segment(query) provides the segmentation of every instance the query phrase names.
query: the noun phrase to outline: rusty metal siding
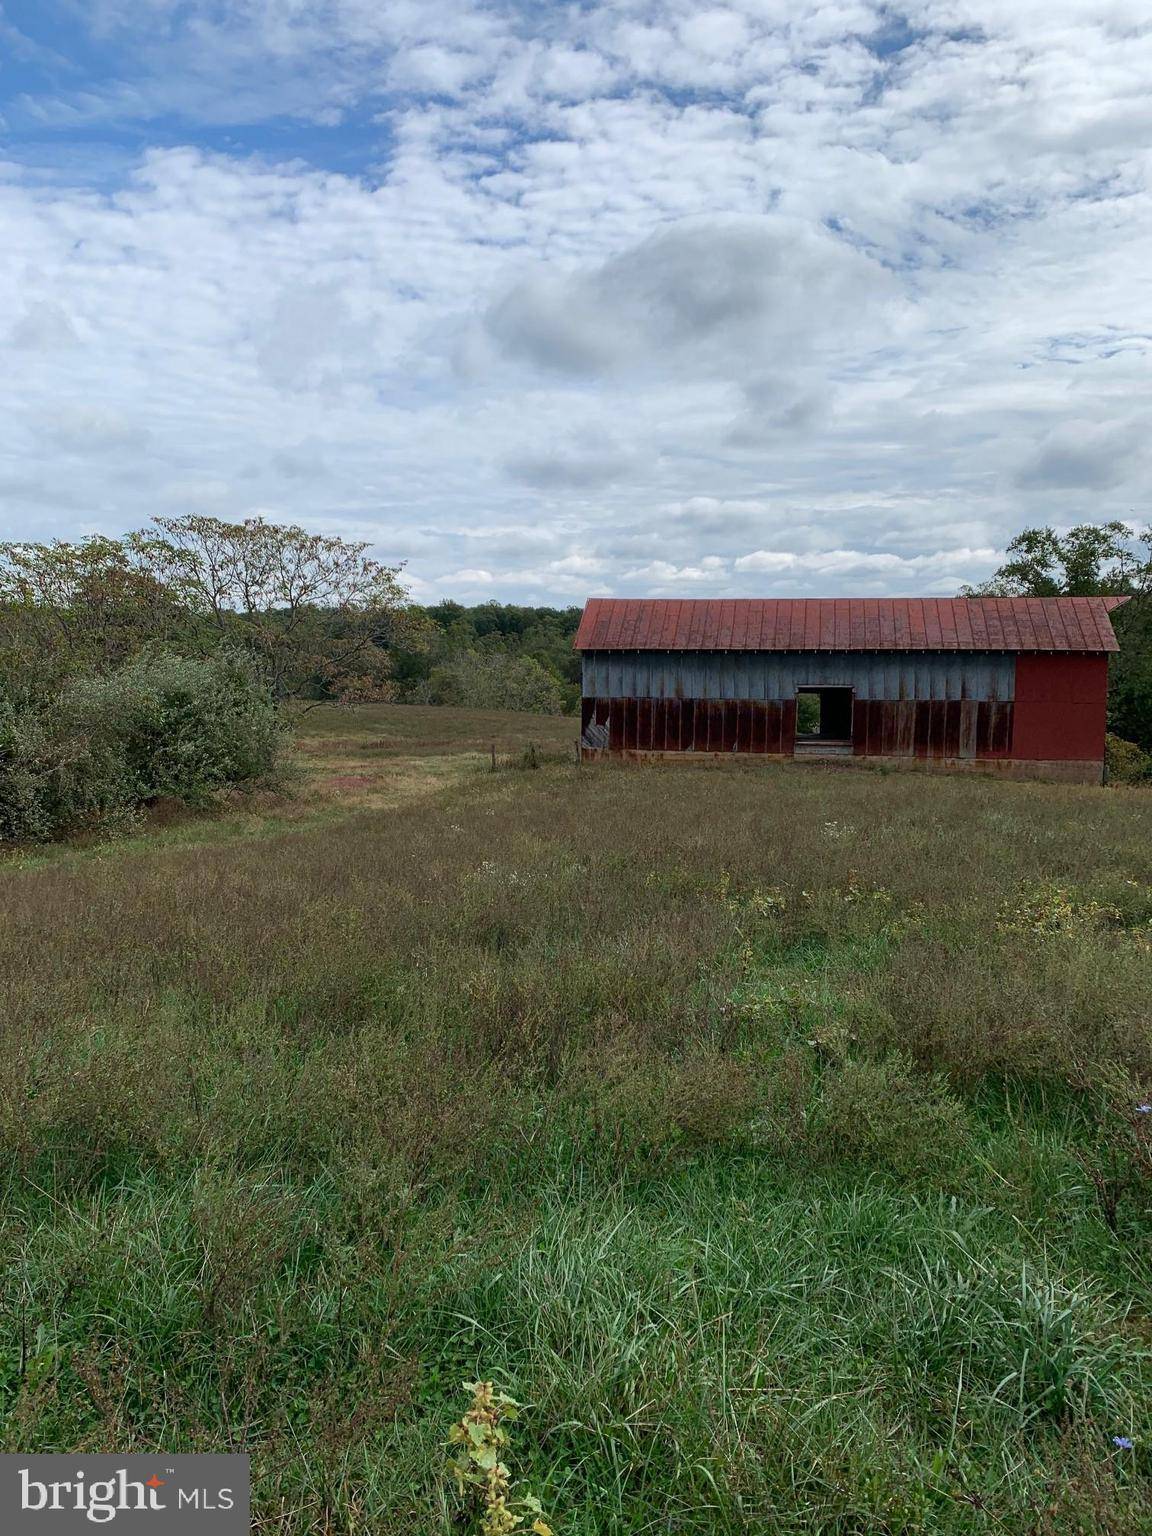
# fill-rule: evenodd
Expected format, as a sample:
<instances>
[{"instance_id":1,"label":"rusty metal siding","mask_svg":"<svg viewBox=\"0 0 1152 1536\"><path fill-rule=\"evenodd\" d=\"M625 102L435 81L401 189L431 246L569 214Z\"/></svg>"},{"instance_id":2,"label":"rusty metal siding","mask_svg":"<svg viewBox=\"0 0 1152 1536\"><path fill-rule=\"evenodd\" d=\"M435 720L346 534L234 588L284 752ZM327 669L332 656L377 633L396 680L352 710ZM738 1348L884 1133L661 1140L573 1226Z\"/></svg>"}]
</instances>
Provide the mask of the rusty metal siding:
<instances>
[{"instance_id":1,"label":"rusty metal siding","mask_svg":"<svg viewBox=\"0 0 1152 1536\"><path fill-rule=\"evenodd\" d=\"M587 749L620 752L686 752L791 755L795 748L795 701L617 698L584 700L581 745ZM1014 703L989 700L920 700L857 700L854 707L852 744L855 755L957 760L1002 758L1011 755Z\"/></svg>"},{"instance_id":2,"label":"rusty metal siding","mask_svg":"<svg viewBox=\"0 0 1152 1536\"><path fill-rule=\"evenodd\" d=\"M583 654L583 695L595 699L666 699L783 701L794 699L797 689L808 686L844 686L853 688L857 702L871 700L1012 700L1017 666L1012 655L971 652L864 653L644 652L602 651Z\"/></svg>"},{"instance_id":3,"label":"rusty metal siding","mask_svg":"<svg viewBox=\"0 0 1152 1536\"><path fill-rule=\"evenodd\" d=\"M852 737L854 754L943 760L1006 759L1057 761L1103 760L1107 679L1107 657L966 652L843 653L613 651L585 653L583 660L582 743L589 749L791 755L795 744L795 695L805 686L845 686L854 689Z\"/></svg>"},{"instance_id":4,"label":"rusty metal siding","mask_svg":"<svg viewBox=\"0 0 1152 1536\"><path fill-rule=\"evenodd\" d=\"M582 742L587 748L629 752L662 751L790 755L795 748L795 695L805 686L845 686L854 689L852 742L854 754L937 759L1001 758L1012 753L1016 657L994 653L709 653L616 651L586 653L583 660Z\"/></svg>"},{"instance_id":5,"label":"rusty metal siding","mask_svg":"<svg viewBox=\"0 0 1152 1536\"><path fill-rule=\"evenodd\" d=\"M574 643L576 650L732 651L765 652L800 651L973 651L1107 653L1119 648L1108 617L1115 601L1099 597L1049 598L901 599L591 599L586 605Z\"/></svg>"}]
</instances>

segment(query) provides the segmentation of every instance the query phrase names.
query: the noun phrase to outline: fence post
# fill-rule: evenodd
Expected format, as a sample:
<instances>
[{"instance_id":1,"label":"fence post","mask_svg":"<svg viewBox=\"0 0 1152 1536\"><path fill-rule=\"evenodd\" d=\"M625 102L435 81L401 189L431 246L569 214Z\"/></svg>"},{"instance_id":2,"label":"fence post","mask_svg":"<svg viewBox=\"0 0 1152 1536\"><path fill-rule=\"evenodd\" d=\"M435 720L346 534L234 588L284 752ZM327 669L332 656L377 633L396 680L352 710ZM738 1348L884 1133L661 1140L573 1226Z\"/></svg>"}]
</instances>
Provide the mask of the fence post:
<instances>
[{"instance_id":1,"label":"fence post","mask_svg":"<svg viewBox=\"0 0 1152 1536\"><path fill-rule=\"evenodd\" d=\"M493 740L491 747L491 771L495 772L497 767L496 748L495 742Z\"/></svg>"}]
</instances>

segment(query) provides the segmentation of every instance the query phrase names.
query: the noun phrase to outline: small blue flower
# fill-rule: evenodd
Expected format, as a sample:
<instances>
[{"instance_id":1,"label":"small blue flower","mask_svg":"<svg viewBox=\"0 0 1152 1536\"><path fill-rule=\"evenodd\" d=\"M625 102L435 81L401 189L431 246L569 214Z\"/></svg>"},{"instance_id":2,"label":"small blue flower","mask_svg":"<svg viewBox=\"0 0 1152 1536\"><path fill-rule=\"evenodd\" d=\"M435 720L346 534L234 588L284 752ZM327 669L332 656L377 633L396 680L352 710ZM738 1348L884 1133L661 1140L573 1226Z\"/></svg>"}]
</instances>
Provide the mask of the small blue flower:
<instances>
[{"instance_id":1,"label":"small blue flower","mask_svg":"<svg viewBox=\"0 0 1152 1536\"><path fill-rule=\"evenodd\" d=\"M1134 1443L1132 1439L1126 1436L1120 1435L1112 1436L1112 1442L1118 1449L1130 1450L1134 1448Z\"/></svg>"},{"instance_id":2,"label":"small blue flower","mask_svg":"<svg viewBox=\"0 0 1152 1536\"><path fill-rule=\"evenodd\" d=\"M1136 1106L1135 1114L1142 1115L1152 1114L1152 1103L1145 1102Z\"/></svg>"}]
</instances>

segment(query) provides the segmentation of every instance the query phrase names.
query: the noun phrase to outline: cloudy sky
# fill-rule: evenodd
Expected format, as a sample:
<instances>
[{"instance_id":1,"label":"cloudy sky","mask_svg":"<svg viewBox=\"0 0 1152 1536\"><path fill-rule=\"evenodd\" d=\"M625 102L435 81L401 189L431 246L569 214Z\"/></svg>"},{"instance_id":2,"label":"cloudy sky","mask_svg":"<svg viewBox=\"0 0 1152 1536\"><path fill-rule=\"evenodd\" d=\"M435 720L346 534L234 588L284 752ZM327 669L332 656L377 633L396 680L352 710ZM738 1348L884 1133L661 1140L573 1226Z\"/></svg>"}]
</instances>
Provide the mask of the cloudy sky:
<instances>
[{"instance_id":1,"label":"cloudy sky","mask_svg":"<svg viewBox=\"0 0 1152 1536\"><path fill-rule=\"evenodd\" d=\"M270 517L362 539L406 567L416 597L578 602L590 593L778 595L944 593L989 573L1010 533L1034 522L1152 518L1149 350L1152 331L1152 13L1147 0L556 0L0 0L0 537L63 538L141 526L153 512Z\"/></svg>"}]
</instances>

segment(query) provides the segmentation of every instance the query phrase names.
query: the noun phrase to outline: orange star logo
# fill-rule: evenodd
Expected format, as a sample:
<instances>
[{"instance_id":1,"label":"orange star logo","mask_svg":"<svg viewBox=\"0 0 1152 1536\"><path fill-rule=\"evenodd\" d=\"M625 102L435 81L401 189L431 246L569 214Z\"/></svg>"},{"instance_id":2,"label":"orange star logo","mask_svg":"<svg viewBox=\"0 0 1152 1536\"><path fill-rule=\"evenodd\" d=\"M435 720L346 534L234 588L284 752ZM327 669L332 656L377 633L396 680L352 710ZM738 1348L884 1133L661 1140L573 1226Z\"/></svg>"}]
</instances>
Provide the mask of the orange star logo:
<instances>
[{"instance_id":1,"label":"orange star logo","mask_svg":"<svg viewBox=\"0 0 1152 1536\"><path fill-rule=\"evenodd\" d=\"M146 1486L156 1489L164 1485L164 1480L159 1479L154 1473L146 1482Z\"/></svg>"}]
</instances>

